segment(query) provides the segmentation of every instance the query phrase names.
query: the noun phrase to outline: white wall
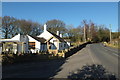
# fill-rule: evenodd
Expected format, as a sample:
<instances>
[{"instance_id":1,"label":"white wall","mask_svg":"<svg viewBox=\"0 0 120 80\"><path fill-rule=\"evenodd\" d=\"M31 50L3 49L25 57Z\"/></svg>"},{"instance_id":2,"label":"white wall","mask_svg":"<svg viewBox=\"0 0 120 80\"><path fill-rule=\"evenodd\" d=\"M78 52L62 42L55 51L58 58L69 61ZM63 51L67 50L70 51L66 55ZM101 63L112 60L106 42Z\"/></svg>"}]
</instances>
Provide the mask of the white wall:
<instances>
[{"instance_id":1,"label":"white wall","mask_svg":"<svg viewBox=\"0 0 120 80\"><path fill-rule=\"evenodd\" d=\"M48 40L52 37L54 36L46 30L47 31L45 31L38 36L36 37L42 37L46 39L47 40ZM47 45L44 45L44 50L43 48L43 44L41 47L41 50L45 51L43 50L47 51ZM59 44L56 42L55 41L54 44L57 48L57 45L59 49ZM53 43L53 40L56 40L56 38L54 38L49 41L52 43Z\"/></svg>"},{"instance_id":2,"label":"white wall","mask_svg":"<svg viewBox=\"0 0 120 80\"><path fill-rule=\"evenodd\" d=\"M40 49L40 42L36 40L28 35L29 41L30 42L35 42L35 47L36 49Z\"/></svg>"},{"instance_id":3,"label":"white wall","mask_svg":"<svg viewBox=\"0 0 120 80\"><path fill-rule=\"evenodd\" d=\"M54 38L53 38L49 41L52 43L54 43L54 44L57 48L59 50L67 49L69 47L67 46L68 44L64 42L53 42L53 41L58 39ZM42 37L46 39L47 40L51 38L52 37L54 36L52 34L47 31L44 31L43 33L36 37ZM66 46L63 45L66 44ZM61 45L62 45L62 46L61 47Z\"/></svg>"},{"instance_id":4,"label":"white wall","mask_svg":"<svg viewBox=\"0 0 120 80\"><path fill-rule=\"evenodd\" d=\"M13 39L20 37L20 41L25 43L24 45L23 43L24 46L21 45L23 44L18 44L18 45L17 49L18 47L18 52L22 52L22 50L27 53L28 52L29 42L35 42L35 49L31 49L33 53L36 53L36 51L41 51L39 50L46 51L47 51L47 45L43 44L40 43L42 42L40 42L28 35L27 36L23 35L19 36L15 36Z\"/></svg>"},{"instance_id":5,"label":"white wall","mask_svg":"<svg viewBox=\"0 0 120 80\"><path fill-rule=\"evenodd\" d=\"M36 37L42 37L46 39L46 40L50 39L53 35L48 32L49 31L45 31L38 36Z\"/></svg>"},{"instance_id":6,"label":"white wall","mask_svg":"<svg viewBox=\"0 0 120 80\"><path fill-rule=\"evenodd\" d=\"M70 41L69 43L68 41L67 43L70 48L71 44Z\"/></svg>"},{"instance_id":7,"label":"white wall","mask_svg":"<svg viewBox=\"0 0 120 80\"><path fill-rule=\"evenodd\" d=\"M53 38L50 40L51 43L54 43L55 46L57 47L58 50L63 50L69 48L69 45L66 43L65 42L53 42L54 40L57 40L56 38ZM64 45L64 44L66 44ZM65 45L67 45L65 46Z\"/></svg>"},{"instance_id":8,"label":"white wall","mask_svg":"<svg viewBox=\"0 0 120 80\"><path fill-rule=\"evenodd\" d=\"M10 39L12 40L16 40L20 41L20 34L17 35Z\"/></svg>"}]
</instances>

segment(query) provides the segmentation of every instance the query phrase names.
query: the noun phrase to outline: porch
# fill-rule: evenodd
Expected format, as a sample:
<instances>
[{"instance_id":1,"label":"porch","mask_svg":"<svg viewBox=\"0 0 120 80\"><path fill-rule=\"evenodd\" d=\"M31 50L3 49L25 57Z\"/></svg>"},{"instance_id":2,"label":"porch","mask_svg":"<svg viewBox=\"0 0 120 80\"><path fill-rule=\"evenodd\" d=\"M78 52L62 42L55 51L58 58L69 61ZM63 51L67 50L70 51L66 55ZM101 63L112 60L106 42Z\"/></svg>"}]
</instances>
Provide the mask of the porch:
<instances>
[{"instance_id":1,"label":"porch","mask_svg":"<svg viewBox=\"0 0 120 80\"><path fill-rule=\"evenodd\" d=\"M3 53L12 53L16 54L19 53L23 53L25 51L24 46L24 42L17 41L5 39L3 40L1 40L0 43L0 54Z\"/></svg>"}]
</instances>

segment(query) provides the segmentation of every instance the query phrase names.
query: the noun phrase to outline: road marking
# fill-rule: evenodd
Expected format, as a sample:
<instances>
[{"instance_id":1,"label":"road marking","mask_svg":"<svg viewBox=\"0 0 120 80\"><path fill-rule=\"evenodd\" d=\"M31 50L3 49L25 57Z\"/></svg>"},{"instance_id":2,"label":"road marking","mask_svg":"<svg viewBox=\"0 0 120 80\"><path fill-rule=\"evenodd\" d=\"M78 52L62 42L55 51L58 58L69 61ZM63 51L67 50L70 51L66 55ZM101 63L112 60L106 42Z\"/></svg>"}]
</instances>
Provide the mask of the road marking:
<instances>
[{"instance_id":1,"label":"road marking","mask_svg":"<svg viewBox=\"0 0 120 80\"><path fill-rule=\"evenodd\" d=\"M104 47L101 43L100 47L101 46L111 51L118 53L118 51L112 50L106 47Z\"/></svg>"},{"instance_id":2,"label":"road marking","mask_svg":"<svg viewBox=\"0 0 120 80\"><path fill-rule=\"evenodd\" d=\"M114 52L116 52L116 51L111 50L105 47L103 48L105 51L108 51L109 50ZM116 53L112 53L114 55L118 57L120 57L119 54L116 54ZM103 47L102 45L99 46ZM106 49L105 48L106 48ZM117 52L118 53L118 52Z\"/></svg>"},{"instance_id":3,"label":"road marking","mask_svg":"<svg viewBox=\"0 0 120 80\"><path fill-rule=\"evenodd\" d=\"M120 57L120 56L115 53L111 53L117 56L118 57Z\"/></svg>"},{"instance_id":4,"label":"road marking","mask_svg":"<svg viewBox=\"0 0 120 80\"><path fill-rule=\"evenodd\" d=\"M106 47L105 48L107 49L114 52L118 53L118 52L110 49Z\"/></svg>"},{"instance_id":5,"label":"road marking","mask_svg":"<svg viewBox=\"0 0 120 80\"><path fill-rule=\"evenodd\" d=\"M114 55L118 57L120 57L118 54L115 53L111 53ZM107 51L109 50L103 49Z\"/></svg>"}]
</instances>

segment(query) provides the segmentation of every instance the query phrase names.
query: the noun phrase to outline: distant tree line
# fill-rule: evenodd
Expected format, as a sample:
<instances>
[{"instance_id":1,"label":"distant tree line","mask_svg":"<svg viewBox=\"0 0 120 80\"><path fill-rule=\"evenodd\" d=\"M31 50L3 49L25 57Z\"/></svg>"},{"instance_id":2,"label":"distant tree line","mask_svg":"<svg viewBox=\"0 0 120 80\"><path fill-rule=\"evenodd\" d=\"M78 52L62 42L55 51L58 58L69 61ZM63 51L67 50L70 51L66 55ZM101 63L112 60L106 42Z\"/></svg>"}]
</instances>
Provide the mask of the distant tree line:
<instances>
[{"instance_id":1,"label":"distant tree line","mask_svg":"<svg viewBox=\"0 0 120 80\"><path fill-rule=\"evenodd\" d=\"M110 32L108 28L107 28L103 25L97 25L91 21L87 22L88 21L84 20L81 22L83 24L75 28L71 25L69 25L67 30L68 30L69 37L72 41L76 42L77 41L82 41L80 42L84 41L84 35L85 33L85 37L86 41L90 41L97 42L107 41L107 43L110 39L109 38L109 34Z\"/></svg>"},{"instance_id":2,"label":"distant tree line","mask_svg":"<svg viewBox=\"0 0 120 80\"><path fill-rule=\"evenodd\" d=\"M50 20L46 22L47 26L47 29L52 32L55 33L59 30L63 35L63 37L69 39L74 42L80 42L84 41L84 37L83 37L85 33L85 37L87 41L91 41L98 42L107 41L108 43L109 39L109 32L110 32L108 28L107 28L103 25L97 25L93 22L92 21L86 22L88 21L84 20L80 23L83 23L77 27L75 27L72 25L66 25L63 21L55 19L51 20ZM19 33L22 34L27 34L35 36L40 35L43 30L43 24L37 23L39 22L34 22L30 20L21 19L17 19L13 17L8 16L4 16L3 18L2 16L2 23L1 30L3 35L2 36L2 37L8 39L6 38L11 38L17 34ZM113 38L118 38L118 32L114 33L111 34L113 34Z\"/></svg>"}]
</instances>

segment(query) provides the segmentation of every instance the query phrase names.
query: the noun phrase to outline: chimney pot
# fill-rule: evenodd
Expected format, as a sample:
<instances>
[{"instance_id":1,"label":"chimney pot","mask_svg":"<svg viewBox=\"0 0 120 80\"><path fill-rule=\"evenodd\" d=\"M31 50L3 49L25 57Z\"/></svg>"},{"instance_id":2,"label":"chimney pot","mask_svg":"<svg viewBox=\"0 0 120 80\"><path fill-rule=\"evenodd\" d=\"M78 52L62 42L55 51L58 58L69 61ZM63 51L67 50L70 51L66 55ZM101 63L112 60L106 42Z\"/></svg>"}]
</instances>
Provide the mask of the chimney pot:
<instances>
[{"instance_id":1,"label":"chimney pot","mask_svg":"<svg viewBox=\"0 0 120 80\"><path fill-rule=\"evenodd\" d=\"M44 24L44 31L47 31L47 26L48 25Z\"/></svg>"},{"instance_id":2,"label":"chimney pot","mask_svg":"<svg viewBox=\"0 0 120 80\"><path fill-rule=\"evenodd\" d=\"M62 38L62 34L60 34L61 39Z\"/></svg>"},{"instance_id":3,"label":"chimney pot","mask_svg":"<svg viewBox=\"0 0 120 80\"><path fill-rule=\"evenodd\" d=\"M57 35L59 36L59 31L57 31Z\"/></svg>"}]
</instances>

